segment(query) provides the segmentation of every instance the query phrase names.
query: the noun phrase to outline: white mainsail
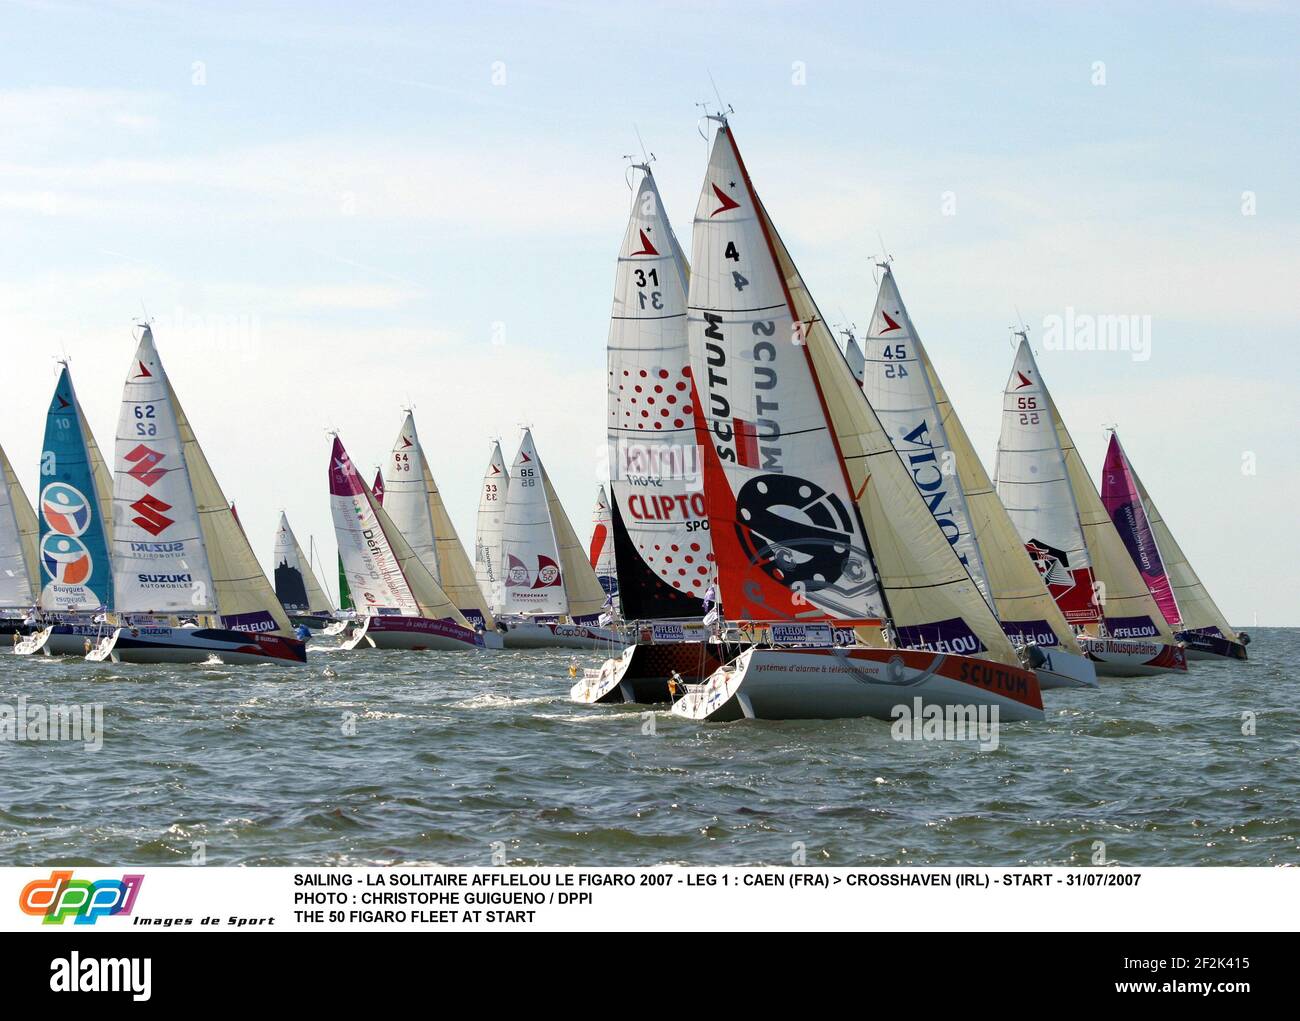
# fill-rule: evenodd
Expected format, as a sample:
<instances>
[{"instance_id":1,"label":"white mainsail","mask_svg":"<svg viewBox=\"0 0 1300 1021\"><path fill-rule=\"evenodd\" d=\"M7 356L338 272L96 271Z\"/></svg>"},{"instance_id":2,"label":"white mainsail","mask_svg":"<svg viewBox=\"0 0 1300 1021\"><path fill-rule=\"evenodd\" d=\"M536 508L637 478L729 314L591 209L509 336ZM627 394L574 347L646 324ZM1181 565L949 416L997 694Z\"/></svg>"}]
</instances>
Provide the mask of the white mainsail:
<instances>
[{"instance_id":1,"label":"white mainsail","mask_svg":"<svg viewBox=\"0 0 1300 1021\"><path fill-rule=\"evenodd\" d=\"M356 470L337 435L332 448L329 475L332 513L341 561L354 606L361 612L372 615L401 615L450 620L466 627L471 626L446 595Z\"/></svg>"},{"instance_id":2,"label":"white mainsail","mask_svg":"<svg viewBox=\"0 0 1300 1021\"><path fill-rule=\"evenodd\" d=\"M202 530L172 392L154 344L151 329L145 325L125 383L115 443L112 559L114 570L115 610L124 613L203 613L217 610L212 572ZM229 517L229 508L223 498L220 510Z\"/></svg>"},{"instance_id":3,"label":"white mainsail","mask_svg":"<svg viewBox=\"0 0 1300 1021\"><path fill-rule=\"evenodd\" d=\"M1022 335L1004 394L1002 423L995 467L996 491L1048 588L1066 618L1071 624L1085 624L1100 620L1100 612L1094 600L1095 581L1092 561L1081 523L1079 506L1069 476L1054 411L1027 339Z\"/></svg>"},{"instance_id":4,"label":"white mainsail","mask_svg":"<svg viewBox=\"0 0 1300 1021\"><path fill-rule=\"evenodd\" d=\"M696 433L697 393L692 372L686 310L689 267L670 224L650 168L641 164L642 180L635 196L619 252L608 340L607 430L612 500L609 551L619 547L617 567L623 614L630 620L699 617L702 598L713 582L713 560Z\"/></svg>"},{"instance_id":5,"label":"white mainsail","mask_svg":"<svg viewBox=\"0 0 1300 1021\"><path fill-rule=\"evenodd\" d=\"M407 411L388 461L383 471L383 507L434 578L439 578L439 566L432 520L429 509L426 467L412 413Z\"/></svg>"},{"instance_id":6,"label":"white mainsail","mask_svg":"<svg viewBox=\"0 0 1300 1021\"><path fill-rule=\"evenodd\" d=\"M997 614L1006 634L1018 644L1057 645L1074 655L1083 655L1074 634L1047 588L1035 565L1025 554L1025 547L1016 530L946 393L938 374L922 345L920 355L929 377L939 415L954 457L958 482L964 494Z\"/></svg>"},{"instance_id":7,"label":"white mainsail","mask_svg":"<svg viewBox=\"0 0 1300 1021\"><path fill-rule=\"evenodd\" d=\"M985 597L991 599L986 570L956 466L956 459L939 411L924 348L902 300L891 268L886 262L866 340L863 390L949 543Z\"/></svg>"},{"instance_id":8,"label":"white mainsail","mask_svg":"<svg viewBox=\"0 0 1300 1021\"><path fill-rule=\"evenodd\" d=\"M837 449L835 437L823 411L814 370L807 357L802 323L797 322L753 194L726 126L718 130L695 215L688 317L693 373L701 388L705 426L713 448L706 456L705 481L725 614L734 619L877 619L885 614L866 539Z\"/></svg>"},{"instance_id":9,"label":"white mainsail","mask_svg":"<svg viewBox=\"0 0 1300 1021\"><path fill-rule=\"evenodd\" d=\"M514 613L566 614L569 609L561 567L559 546L551 517L549 486L529 430L525 430L518 453L510 472L501 539L501 567L504 573L498 613Z\"/></svg>"},{"instance_id":10,"label":"white mainsail","mask_svg":"<svg viewBox=\"0 0 1300 1021\"><path fill-rule=\"evenodd\" d=\"M1240 638L1212 598L1173 535L1135 470L1130 469L1149 522L1160 550L1181 617L1181 627L1191 630L1215 629L1230 641L1239 642Z\"/></svg>"},{"instance_id":11,"label":"white mainsail","mask_svg":"<svg viewBox=\"0 0 1300 1021\"><path fill-rule=\"evenodd\" d=\"M482 484L476 522L475 547L475 579L486 604L494 610L498 610L503 595L501 589L503 578L500 567L501 543L507 494L510 476L505 466L499 443L494 441L489 462Z\"/></svg>"},{"instance_id":12,"label":"white mainsail","mask_svg":"<svg viewBox=\"0 0 1300 1021\"><path fill-rule=\"evenodd\" d=\"M40 576L37 555L38 519L21 486L4 451L0 448L0 560L0 607L28 609L35 604L40 587Z\"/></svg>"},{"instance_id":13,"label":"white mainsail","mask_svg":"<svg viewBox=\"0 0 1300 1021\"><path fill-rule=\"evenodd\" d=\"M494 621L485 604L472 567L452 523L425 456L411 411L407 411L385 471L383 507L447 596L475 626L493 627Z\"/></svg>"},{"instance_id":14,"label":"white mainsail","mask_svg":"<svg viewBox=\"0 0 1300 1021\"><path fill-rule=\"evenodd\" d=\"M286 512L281 511L273 552L277 596L286 609L296 612L328 612L331 608L331 601L317 577L307 556L302 549L288 521ZM297 595L295 579L302 581L301 605L293 605L286 601L281 582L281 571L287 572L286 591Z\"/></svg>"},{"instance_id":15,"label":"white mainsail","mask_svg":"<svg viewBox=\"0 0 1300 1021\"><path fill-rule=\"evenodd\" d=\"M693 366L701 386L709 383L704 416L714 442L705 455L705 477L725 614L731 618L772 607L796 617L810 605L825 619L877 616L886 606L901 645L977 655L1015 666L1019 658L978 589L947 542L871 408L749 181L728 127L718 130L698 214L691 286ZM756 532L772 536L762 551L754 550ZM736 466L757 465L747 481ZM817 476L811 480L792 475L793 469ZM774 588L785 591L785 608L775 596ZM752 429L746 414L762 415ZM727 476L742 484L738 493Z\"/></svg>"}]
</instances>

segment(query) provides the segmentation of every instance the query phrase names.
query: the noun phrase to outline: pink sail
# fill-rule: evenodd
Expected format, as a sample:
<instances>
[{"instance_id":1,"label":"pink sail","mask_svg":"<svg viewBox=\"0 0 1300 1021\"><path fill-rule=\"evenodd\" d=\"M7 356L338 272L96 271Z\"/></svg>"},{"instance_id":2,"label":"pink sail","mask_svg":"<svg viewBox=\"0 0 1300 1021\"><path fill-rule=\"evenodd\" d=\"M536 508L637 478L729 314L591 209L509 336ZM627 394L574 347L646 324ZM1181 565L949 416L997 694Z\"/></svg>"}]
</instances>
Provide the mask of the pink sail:
<instances>
[{"instance_id":1,"label":"pink sail","mask_svg":"<svg viewBox=\"0 0 1300 1021\"><path fill-rule=\"evenodd\" d=\"M1177 628L1181 622L1181 615L1171 589L1170 582L1126 456L1116 434L1112 432L1103 468L1101 494L1103 503L1135 565L1138 569L1148 589L1170 626Z\"/></svg>"}]
</instances>

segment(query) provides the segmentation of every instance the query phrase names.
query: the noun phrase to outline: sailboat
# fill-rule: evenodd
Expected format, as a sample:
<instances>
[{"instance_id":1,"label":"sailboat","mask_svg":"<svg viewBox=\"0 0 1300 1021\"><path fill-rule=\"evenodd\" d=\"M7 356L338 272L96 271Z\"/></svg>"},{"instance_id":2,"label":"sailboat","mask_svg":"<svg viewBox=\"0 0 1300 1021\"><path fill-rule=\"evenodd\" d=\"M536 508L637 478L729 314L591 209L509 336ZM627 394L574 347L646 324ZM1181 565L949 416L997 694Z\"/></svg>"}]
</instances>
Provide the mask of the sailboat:
<instances>
[{"instance_id":1,"label":"sailboat","mask_svg":"<svg viewBox=\"0 0 1300 1021\"><path fill-rule=\"evenodd\" d=\"M900 704L996 711L1002 720L1043 719L1038 679L1026 668L936 522L874 413L757 196L725 117L721 115L695 217L688 317L693 373L701 388L703 479L717 569L721 611L727 619L765 628L767 640L743 652L673 703L673 713L690 719L894 717Z\"/></svg>"},{"instance_id":2,"label":"sailboat","mask_svg":"<svg viewBox=\"0 0 1300 1021\"><path fill-rule=\"evenodd\" d=\"M305 644L296 637L214 475L159 359L150 327L145 323L125 384L114 453L114 513L112 539L114 610L121 623L85 656L88 660L139 663L192 663L216 658L227 664L306 661Z\"/></svg>"},{"instance_id":3,"label":"sailboat","mask_svg":"<svg viewBox=\"0 0 1300 1021\"><path fill-rule=\"evenodd\" d=\"M41 578L37 555L38 520L4 452L0 447L0 634L23 635L31 628L26 622L29 611L34 607L41 588Z\"/></svg>"},{"instance_id":4,"label":"sailboat","mask_svg":"<svg viewBox=\"0 0 1300 1021\"><path fill-rule=\"evenodd\" d=\"M604 648L623 644L620 631L597 623L605 613L607 599L548 478L529 429L525 430L510 476L503 519L500 558L504 576L500 586L500 597L494 609L507 648Z\"/></svg>"},{"instance_id":5,"label":"sailboat","mask_svg":"<svg viewBox=\"0 0 1300 1021\"><path fill-rule=\"evenodd\" d=\"M1073 632L1028 557L1012 523L949 400L931 360L904 305L890 261L877 264L882 271L876 303L866 339L865 393L939 526L1011 640L1034 669L1041 688L1097 686L1096 671L1079 646Z\"/></svg>"},{"instance_id":6,"label":"sailboat","mask_svg":"<svg viewBox=\"0 0 1300 1021\"><path fill-rule=\"evenodd\" d=\"M499 636L474 628L456 608L361 477L336 434L331 449L329 476L332 515L346 582L361 617L350 629L341 645L344 650L366 649L435 650L459 651L501 647Z\"/></svg>"},{"instance_id":7,"label":"sailboat","mask_svg":"<svg viewBox=\"0 0 1300 1021\"><path fill-rule=\"evenodd\" d=\"M1223 658L1245 660L1249 634L1234 632L1193 569L1131 465L1116 431L1112 429L1102 475L1101 498L1128 552L1176 639L1184 643L1188 660Z\"/></svg>"},{"instance_id":8,"label":"sailboat","mask_svg":"<svg viewBox=\"0 0 1300 1021\"><path fill-rule=\"evenodd\" d=\"M696 424L698 397L691 367L686 312L689 266L673 231L649 164L636 164L641 175L619 251L608 339L607 431L610 473L609 526L622 613L636 639L622 654L587 672L571 689L570 698L581 703L670 702L670 684L701 680L740 649L720 644L701 619L708 610L703 598L714 582L712 545L701 480Z\"/></svg>"},{"instance_id":9,"label":"sailboat","mask_svg":"<svg viewBox=\"0 0 1300 1021\"><path fill-rule=\"evenodd\" d=\"M412 413L407 410L385 471L383 496L381 504L435 580L472 627L492 631L495 627L495 622L477 584L474 570L461 544L424 455Z\"/></svg>"},{"instance_id":10,"label":"sailboat","mask_svg":"<svg viewBox=\"0 0 1300 1021\"><path fill-rule=\"evenodd\" d=\"M1017 331L1020 339L1004 395L1003 419L995 472L997 490L1032 560L1068 622L1077 629L1080 647L1093 660L1099 676L1133 676L1186 670L1186 658L1133 565L1043 381L1024 331Z\"/></svg>"},{"instance_id":11,"label":"sailboat","mask_svg":"<svg viewBox=\"0 0 1300 1021\"><path fill-rule=\"evenodd\" d=\"M499 442L494 441L489 461L482 484L476 522L475 549L475 577L486 606L495 607L500 603L502 578L499 561L504 514L509 482L509 474L504 463Z\"/></svg>"},{"instance_id":12,"label":"sailboat","mask_svg":"<svg viewBox=\"0 0 1300 1021\"><path fill-rule=\"evenodd\" d=\"M39 556L43 571L39 604L50 623L15 647L18 654L82 655L105 634L102 614L113 607L113 573L111 561L113 490L112 477L89 428L74 389L68 364L64 361L47 414L38 504L39 518Z\"/></svg>"},{"instance_id":13,"label":"sailboat","mask_svg":"<svg viewBox=\"0 0 1300 1021\"><path fill-rule=\"evenodd\" d=\"M342 634L350 628L358 618L352 598L341 553L337 557L337 573L339 593L339 609L335 615L336 619L321 629L324 635L333 637Z\"/></svg>"},{"instance_id":14,"label":"sailboat","mask_svg":"<svg viewBox=\"0 0 1300 1021\"><path fill-rule=\"evenodd\" d=\"M602 484L598 489L592 522L592 534L589 546L589 560L615 614L619 609L618 587L612 531L612 516L605 488Z\"/></svg>"},{"instance_id":15,"label":"sailboat","mask_svg":"<svg viewBox=\"0 0 1300 1021\"><path fill-rule=\"evenodd\" d=\"M286 512L282 511L276 533L273 550L275 595L289 615L290 622L295 626L304 625L313 630L324 629L334 620L329 598L311 566L310 559L303 551L288 521Z\"/></svg>"}]
</instances>

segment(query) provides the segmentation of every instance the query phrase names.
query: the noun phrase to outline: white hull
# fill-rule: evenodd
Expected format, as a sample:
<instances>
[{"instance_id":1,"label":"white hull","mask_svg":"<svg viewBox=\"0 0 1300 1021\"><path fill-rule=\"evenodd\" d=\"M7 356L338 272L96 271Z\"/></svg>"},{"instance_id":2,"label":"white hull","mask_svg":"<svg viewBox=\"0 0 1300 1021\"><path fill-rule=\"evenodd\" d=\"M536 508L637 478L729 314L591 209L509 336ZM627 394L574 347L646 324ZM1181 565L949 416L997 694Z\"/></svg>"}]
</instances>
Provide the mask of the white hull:
<instances>
[{"instance_id":1,"label":"white hull","mask_svg":"<svg viewBox=\"0 0 1300 1021\"><path fill-rule=\"evenodd\" d=\"M1067 652L1061 649L1036 646L1043 662L1035 664L1030 660L1041 690L1068 688L1099 688L1096 665L1086 657Z\"/></svg>"},{"instance_id":2,"label":"white hull","mask_svg":"<svg viewBox=\"0 0 1300 1021\"><path fill-rule=\"evenodd\" d=\"M253 664L269 662L290 663L306 663L305 643L295 639L274 635L213 628L176 628L160 625L117 627L85 656L87 661L144 664L171 664L204 663L214 658L227 665Z\"/></svg>"},{"instance_id":3,"label":"white hull","mask_svg":"<svg viewBox=\"0 0 1300 1021\"><path fill-rule=\"evenodd\" d=\"M370 616L357 623L341 645L344 650L386 649L408 651L477 651L485 649L498 649L502 647L500 637L494 634L471 630L450 620L435 620L419 617L395 616Z\"/></svg>"},{"instance_id":4,"label":"white hull","mask_svg":"<svg viewBox=\"0 0 1300 1021\"><path fill-rule=\"evenodd\" d=\"M961 656L913 651L856 647L849 649L749 649L700 684L687 687L687 694L673 705L673 714L693 720L878 718L892 721L897 706L909 706L918 697L927 705L997 707L1001 721L1041 720L1044 716L1037 680L1031 671Z\"/></svg>"},{"instance_id":5,"label":"white hull","mask_svg":"<svg viewBox=\"0 0 1300 1021\"><path fill-rule=\"evenodd\" d=\"M572 686L569 695L572 701L582 704L613 704L618 703L659 704L673 701L670 681L682 685L701 682L744 648L737 643L695 642L640 643L628 647L618 656L606 660L598 670L589 670L584 677Z\"/></svg>"},{"instance_id":6,"label":"white hull","mask_svg":"<svg viewBox=\"0 0 1300 1021\"><path fill-rule=\"evenodd\" d=\"M321 633L326 636L337 636L343 633L356 622L347 620L338 620L327 625L322 629Z\"/></svg>"},{"instance_id":7,"label":"white hull","mask_svg":"<svg viewBox=\"0 0 1300 1021\"><path fill-rule=\"evenodd\" d=\"M1183 647L1151 640L1098 638L1081 635L1078 640L1081 647L1093 662L1098 676L1123 677L1156 675L1174 672L1187 672L1187 658Z\"/></svg>"},{"instance_id":8,"label":"white hull","mask_svg":"<svg viewBox=\"0 0 1300 1021\"><path fill-rule=\"evenodd\" d=\"M13 649L17 655L84 656L104 639L113 628L94 624L60 624L49 626L27 637Z\"/></svg>"},{"instance_id":9,"label":"white hull","mask_svg":"<svg viewBox=\"0 0 1300 1021\"><path fill-rule=\"evenodd\" d=\"M614 646L624 646L628 642L620 630L600 626L498 619L498 623L505 629L503 634L505 649L533 649L558 648L607 650Z\"/></svg>"}]
</instances>

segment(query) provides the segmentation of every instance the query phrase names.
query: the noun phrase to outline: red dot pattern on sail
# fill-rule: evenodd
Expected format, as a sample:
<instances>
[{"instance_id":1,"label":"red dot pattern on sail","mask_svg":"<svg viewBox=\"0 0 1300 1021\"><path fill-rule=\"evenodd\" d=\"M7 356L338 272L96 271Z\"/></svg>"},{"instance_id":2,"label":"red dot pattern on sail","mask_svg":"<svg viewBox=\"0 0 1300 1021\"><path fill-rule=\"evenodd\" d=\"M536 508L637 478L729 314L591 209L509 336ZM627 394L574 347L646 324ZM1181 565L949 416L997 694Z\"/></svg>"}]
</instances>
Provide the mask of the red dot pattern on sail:
<instances>
[{"instance_id":1,"label":"red dot pattern on sail","mask_svg":"<svg viewBox=\"0 0 1300 1021\"><path fill-rule=\"evenodd\" d=\"M647 235L645 229L639 230L641 250L629 253L632 256L657 256L660 254L651 242Z\"/></svg>"},{"instance_id":2,"label":"red dot pattern on sail","mask_svg":"<svg viewBox=\"0 0 1300 1021\"><path fill-rule=\"evenodd\" d=\"M679 370L682 378L674 382L670 371L661 367L644 368L636 370L626 369L622 371L623 380L620 384L618 406L623 408L621 427L630 430L634 423L638 430L662 430L669 427L679 430L687 427L686 416L693 414L694 404L690 395L694 393L690 381L690 367L686 366Z\"/></svg>"},{"instance_id":3,"label":"red dot pattern on sail","mask_svg":"<svg viewBox=\"0 0 1300 1021\"><path fill-rule=\"evenodd\" d=\"M710 214L711 217L732 209L736 209L740 207L740 203L736 201L719 189L718 185L713 183L712 187L716 197L720 201L721 205Z\"/></svg>"}]
</instances>

